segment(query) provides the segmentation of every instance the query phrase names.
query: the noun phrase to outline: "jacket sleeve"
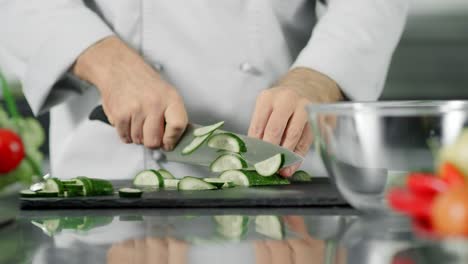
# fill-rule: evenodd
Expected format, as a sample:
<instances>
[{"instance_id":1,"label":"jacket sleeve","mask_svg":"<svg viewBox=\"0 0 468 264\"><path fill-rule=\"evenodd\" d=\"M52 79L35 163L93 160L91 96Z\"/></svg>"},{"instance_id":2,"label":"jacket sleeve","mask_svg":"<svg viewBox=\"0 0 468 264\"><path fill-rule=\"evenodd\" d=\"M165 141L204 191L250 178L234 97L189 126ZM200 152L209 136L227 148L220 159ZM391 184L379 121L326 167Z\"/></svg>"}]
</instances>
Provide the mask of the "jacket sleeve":
<instances>
[{"instance_id":1,"label":"jacket sleeve","mask_svg":"<svg viewBox=\"0 0 468 264\"><path fill-rule=\"evenodd\" d=\"M0 67L8 69L4 71L18 77L22 84L23 91L34 113L39 113L47 110L54 105L62 102L69 96L79 91L70 89L73 80L65 80L69 69L77 58L85 49L102 39L113 34L112 30L102 21L98 15L87 7L82 0L49 0L45 1L27 0L0 0L0 56Z\"/></svg>"},{"instance_id":2,"label":"jacket sleeve","mask_svg":"<svg viewBox=\"0 0 468 264\"><path fill-rule=\"evenodd\" d=\"M399 40L405 25L410 1L406 0L329 0L327 8L315 27L308 43L298 56L292 67L307 67L319 71L336 81L348 98L362 101L378 99L382 91L393 52Z\"/></svg>"}]
</instances>

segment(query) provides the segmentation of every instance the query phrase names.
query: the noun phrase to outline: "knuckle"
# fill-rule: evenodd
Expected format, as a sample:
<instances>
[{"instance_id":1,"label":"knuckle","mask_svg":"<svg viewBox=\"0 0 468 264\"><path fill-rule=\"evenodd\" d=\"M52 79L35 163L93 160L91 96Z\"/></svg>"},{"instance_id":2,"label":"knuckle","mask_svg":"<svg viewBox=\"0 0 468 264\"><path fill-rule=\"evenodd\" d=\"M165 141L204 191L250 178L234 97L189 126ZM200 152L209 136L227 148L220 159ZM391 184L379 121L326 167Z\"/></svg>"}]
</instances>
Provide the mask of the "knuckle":
<instances>
[{"instance_id":1,"label":"knuckle","mask_svg":"<svg viewBox=\"0 0 468 264\"><path fill-rule=\"evenodd\" d=\"M281 128L277 126L276 126L269 128L266 132L266 134L270 137L275 138L279 138L281 137L283 132Z\"/></svg>"},{"instance_id":2,"label":"knuckle","mask_svg":"<svg viewBox=\"0 0 468 264\"><path fill-rule=\"evenodd\" d=\"M145 139L144 144L145 147L153 149L156 149L161 147L161 142L160 140L156 138L151 138L153 139Z\"/></svg>"},{"instance_id":3,"label":"knuckle","mask_svg":"<svg viewBox=\"0 0 468 264\"><path fill-rule=\"evenodd\" d=\"M305 141L302 141L298 143L296 147L296 151L300 152L302 154L306 154L308 151L310 147L310 143Z\"/></svg>"},{"instance_id":4,"label":"knuckle","mask_svg":"<svg viewBox=\"0 0 468 264\"><path fill-rule=\"evenodd\" d=\"M287 138L292 141L297 142L300 138L302 134L302 129L296 128L290 128L287 134Z\"/></svg>"}]
</instances>

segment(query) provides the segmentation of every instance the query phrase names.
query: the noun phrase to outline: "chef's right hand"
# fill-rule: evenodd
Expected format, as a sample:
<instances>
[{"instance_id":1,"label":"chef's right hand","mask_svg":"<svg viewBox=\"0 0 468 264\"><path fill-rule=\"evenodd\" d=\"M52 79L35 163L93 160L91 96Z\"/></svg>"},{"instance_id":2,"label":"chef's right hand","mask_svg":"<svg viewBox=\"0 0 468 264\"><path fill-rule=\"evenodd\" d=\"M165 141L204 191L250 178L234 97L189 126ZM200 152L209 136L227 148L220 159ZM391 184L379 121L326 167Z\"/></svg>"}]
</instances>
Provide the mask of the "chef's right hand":
<instances>
[{"instance_id":1,"label":"chef's right hand","mask_svg":"<svg viewBox=\"0 0 468 264\"><path fill-rule=\"evenodd\" d=\"M116 37L109 37L90 47L81 54L73 67L73 73L79 77L95 85L101 93L103 108L111 123L117 130L123 142L130 143L142 144L150 148L162 148L166 150L172 150L183 133L186 127L188 119L182 98L172 86L162 79L160 75L135 52Z\"/></svg>"}]
</instances>

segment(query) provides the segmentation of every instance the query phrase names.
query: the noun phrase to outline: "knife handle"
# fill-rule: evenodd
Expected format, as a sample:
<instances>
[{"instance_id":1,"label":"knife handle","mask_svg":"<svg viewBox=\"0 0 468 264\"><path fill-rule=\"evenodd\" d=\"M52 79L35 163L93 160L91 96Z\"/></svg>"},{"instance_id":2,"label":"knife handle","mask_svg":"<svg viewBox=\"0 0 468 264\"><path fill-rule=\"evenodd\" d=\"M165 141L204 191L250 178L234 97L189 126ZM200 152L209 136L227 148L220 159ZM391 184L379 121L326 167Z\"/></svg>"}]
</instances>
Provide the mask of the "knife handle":
<instances>
[{"instance_id":1,"label":"knife handle","mask_svg":"<svg viewBox=\"0 0 468 264\"><path fill-rule=\"evenodd\" d=\"M111 125L109 121L107 116L104 111L102 105L99 105L93 109L89 116L89 120L95 120L100 121L106 124Z\"/></svg>"}]
</instances>

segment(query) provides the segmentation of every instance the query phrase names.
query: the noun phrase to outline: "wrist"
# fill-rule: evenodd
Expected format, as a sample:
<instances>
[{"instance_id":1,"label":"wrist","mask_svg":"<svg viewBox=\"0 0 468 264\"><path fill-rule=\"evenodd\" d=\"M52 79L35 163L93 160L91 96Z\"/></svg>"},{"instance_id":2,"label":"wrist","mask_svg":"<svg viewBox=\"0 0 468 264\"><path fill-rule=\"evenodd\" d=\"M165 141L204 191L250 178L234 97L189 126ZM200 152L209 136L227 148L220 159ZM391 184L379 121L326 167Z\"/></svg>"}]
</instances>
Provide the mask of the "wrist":
<instances>
[{"instance_id":1,"label":"wrist","mask_svg":"<svg viewBox=\"0 0 468 264\"><path fill-rule=\"evenodd\" d=\"M293 90L310 101L318 103L333 102L343 100L343 95L338 84L326 75L312 69L303 67L299 67L291 70L278 82L277 86Z\"/></svg>"}]
</instances>

